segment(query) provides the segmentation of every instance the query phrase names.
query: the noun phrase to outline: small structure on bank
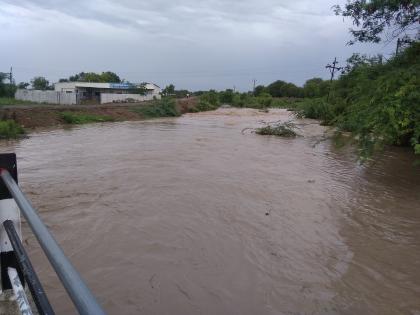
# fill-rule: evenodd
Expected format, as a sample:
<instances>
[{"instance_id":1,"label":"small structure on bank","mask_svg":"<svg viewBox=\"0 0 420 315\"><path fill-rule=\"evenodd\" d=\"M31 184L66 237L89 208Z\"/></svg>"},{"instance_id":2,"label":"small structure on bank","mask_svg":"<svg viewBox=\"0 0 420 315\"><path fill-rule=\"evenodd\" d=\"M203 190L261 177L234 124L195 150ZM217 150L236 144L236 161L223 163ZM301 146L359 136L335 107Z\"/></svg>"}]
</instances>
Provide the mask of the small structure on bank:
<instances>
[{"instance_id":1,"label":"small structure on bank","mask_svg":"<svg viewBox=\"0 0 420 315\"><path fill-rule=\"evenodd\" d=\"M161 89L158 85L151 83L134 84L128 83L108 83L86 82L59 82L54 85L54 91L48 91L19 89L15 94L15 99L30 101L39 103L62 104L70 105L73 104L101 104L117 102L117 103L132 102L139 102L161 98Z\"/></svg>"}]
</instances>

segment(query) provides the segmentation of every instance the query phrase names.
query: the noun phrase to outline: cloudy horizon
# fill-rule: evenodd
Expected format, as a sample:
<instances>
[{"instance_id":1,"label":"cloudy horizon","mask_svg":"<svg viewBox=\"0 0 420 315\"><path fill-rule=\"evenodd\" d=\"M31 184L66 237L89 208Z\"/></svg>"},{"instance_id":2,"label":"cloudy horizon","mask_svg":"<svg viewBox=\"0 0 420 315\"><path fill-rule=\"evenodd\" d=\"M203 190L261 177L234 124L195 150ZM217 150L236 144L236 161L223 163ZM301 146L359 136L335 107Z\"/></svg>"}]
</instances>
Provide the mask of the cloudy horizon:
<instances>
[{"instance_id":1,"label":"cloudy horizon","mask_svg":"<svg viewBox=\"0 0 420 315\"><path fill-rule=\"evenodd\" d=\"M314 77L328 78L329 74L324 66L337 57L341 64L354 52L373 54L382 53L387 57L393 50L393 45L375 44L359 44L348 47L350 21L343 21L342 17L335 16L331 9L332 5L343 3L343 0L299 0L291 1L253 0L235 1L207 0L195 1L191 0L143 2L124 0L114 3L108 0L75 1L9 0L0 0L0 72L7 72L12 65L16 82L28 81L35 76L44 76L51 82L81 72L113 71L122 78L132 82L152 81L163 87L172 83L179 89L199 90L235 88L243 91L251 89L253 79L264 85L279 79L301 85L308 79Z\"/></svg>"}]
</instances>

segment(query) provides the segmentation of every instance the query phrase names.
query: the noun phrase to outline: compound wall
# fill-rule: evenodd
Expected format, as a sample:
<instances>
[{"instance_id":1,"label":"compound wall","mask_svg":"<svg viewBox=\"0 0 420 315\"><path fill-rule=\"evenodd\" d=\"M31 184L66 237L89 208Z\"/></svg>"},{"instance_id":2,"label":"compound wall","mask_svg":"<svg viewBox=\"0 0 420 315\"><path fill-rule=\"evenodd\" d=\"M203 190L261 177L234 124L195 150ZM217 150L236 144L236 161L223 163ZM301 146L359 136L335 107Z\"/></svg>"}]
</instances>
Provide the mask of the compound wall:
<instances>
[{"instance_id":1,"label":"compound wall","mask_svg":"<svg viewBox=\"0 0 420 315\"><path fill-rule=\"evenodd\" d=\"M32 90L18 89L15 94L15 99L29 101L39 103L58 104L69 105L73 104L77 104L77 93L71 93L52 91Z\"/></svg>"}]
</instances>

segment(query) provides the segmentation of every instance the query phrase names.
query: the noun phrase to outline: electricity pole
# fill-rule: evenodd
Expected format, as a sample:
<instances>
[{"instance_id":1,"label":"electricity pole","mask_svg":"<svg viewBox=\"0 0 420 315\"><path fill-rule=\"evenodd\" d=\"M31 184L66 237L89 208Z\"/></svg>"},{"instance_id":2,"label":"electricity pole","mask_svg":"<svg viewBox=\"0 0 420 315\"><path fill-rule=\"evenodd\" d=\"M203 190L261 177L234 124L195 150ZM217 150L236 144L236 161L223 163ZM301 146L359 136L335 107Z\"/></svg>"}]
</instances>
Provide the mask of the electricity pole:
<instances>
[{"instance_id":1,"label":"electricity pole","mask_svg":"<svg viewBox=\"0 0 420 315\"><path fill-rule=\"evenodd\" d=\"M253 79L253 95L255 95L256 81L256 79Z\"/></svg>"},{"instance_id":2,"label":"electricity pole","mask_svg":"<svg viewBox=\"0 0 420 315\"><path fill-rule=\"evenodd\" d=\"M335 73L336 71L340 71L342 68L343 67L338 67L336 66L338 63L336 56L332 64L333 65L327 63L326 68L329 69L331 76L330 81L329 92L328 90L327 100L328 102L329 98L331 89L331 84L334 78Z\"/></svg>"},{"instance_id":3,"label":"electricity pole","mask_svg":"<svg viewBox=\"0 0 420 315\"><path fill-rule=\"evenodd\" d=\"M10 85L14 84L13 83L13 76L12 67L10 67L10 71L9 76Z\"/></svg>"},{"instance_id":4,"label":"electricity pole","mask_svg":"<svg viewBox=\"0 0 420 315\"><path fill-rule=\"evenodd\" d=\"M397 40L396 51L396 53L394 54L398 55L400 46L401 45L401 41L399 37Z\"/></svg>"}]
</instances>

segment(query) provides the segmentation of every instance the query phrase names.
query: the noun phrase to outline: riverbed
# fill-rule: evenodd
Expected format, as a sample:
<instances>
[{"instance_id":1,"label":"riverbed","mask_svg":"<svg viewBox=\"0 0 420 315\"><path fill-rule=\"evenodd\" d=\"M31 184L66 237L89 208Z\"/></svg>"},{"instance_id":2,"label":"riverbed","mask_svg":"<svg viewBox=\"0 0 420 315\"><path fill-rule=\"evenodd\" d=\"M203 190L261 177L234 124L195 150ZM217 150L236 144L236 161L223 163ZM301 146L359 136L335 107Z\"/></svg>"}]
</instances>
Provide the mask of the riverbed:
<instances>
[{"instance_id":1,"label":"riverbed","mask_svg":"<svg viewBox=\"0 0 420 315\"><path fill-rule=\"evenodd\" d=\"M250 130L267 122L294 119L286 110L271 110L267 113L251 109L224 108L213 112L187 114L177 118L86 125L67 129L51 129L34 132L26 139L0 143L0 152L16 152L18 159L19 183L67 254L109 314L382 314L420 314L420 168L414 166L415 158L409 149L389 148L373 162L360 164L353 147L336 148L325 135L329 131L312 120L297 120L300 137L284 138L257 135ZM27 224L23 223L24 243L57 314L74 314L74 308L44 256Z\"/></svg>"}]
</instances>

